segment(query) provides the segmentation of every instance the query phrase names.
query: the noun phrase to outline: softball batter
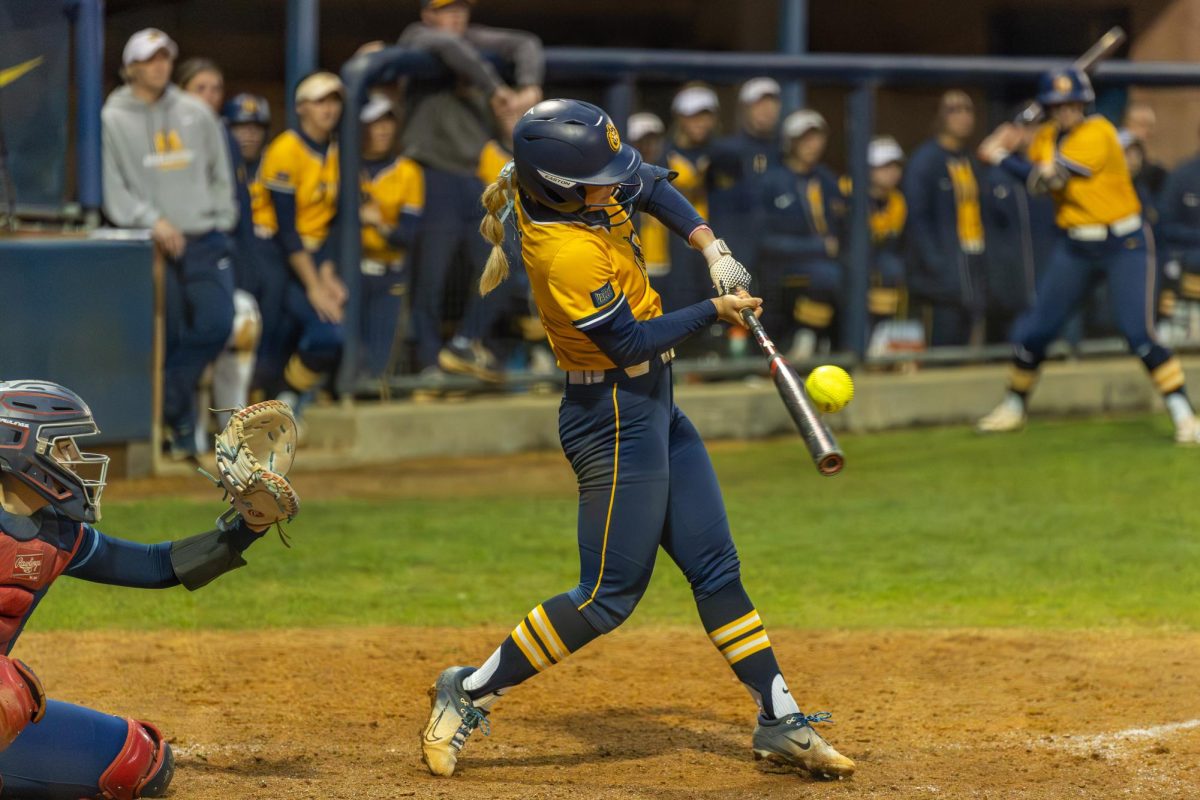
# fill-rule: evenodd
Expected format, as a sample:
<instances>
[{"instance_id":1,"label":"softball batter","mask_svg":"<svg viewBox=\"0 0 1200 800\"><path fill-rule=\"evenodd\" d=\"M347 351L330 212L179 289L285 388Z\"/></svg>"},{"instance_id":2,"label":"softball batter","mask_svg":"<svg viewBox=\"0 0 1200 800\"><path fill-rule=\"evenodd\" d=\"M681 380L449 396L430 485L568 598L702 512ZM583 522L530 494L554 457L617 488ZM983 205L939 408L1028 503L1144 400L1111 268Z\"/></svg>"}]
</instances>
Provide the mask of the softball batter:
<instances>
[{"instance_id":1,"label":"softball batter","mask_svg":"<svg viewBox=\"0 0 1200 800\"><path fill-rule=\"evenodd\" d=\"M980 159L999 165L1027 183L1032 192L1048 192L1054 200L1059 237L1040 283L1034 307L1015 323L1012 337L1015 349L1008 393L999 405L976 424L980 432L1002 432L1020 429L1025 424L1027 399L1035 385L1047 348L1099 280L1108 280L1115 319L1131 350L1140 358L1160 393L1175 428L1175 441L1194 445L1200 438L1200 428L1185 389L1184 371L1178 358L1157 340L1151 328L1153 292L1156 274L1152 235L1142 216L1142 210L1115 127L1101 115L1086 113L1095 96L1088 76L1073 68L1046 73L1041 79L1037 98L1050 120L1038 130L1026 154L1015 153L1021 134L1012 124L1003 125L979 146Z\"/></svg>"},{"instance_id":2,"label":"softball batter","mask_svg":"<svg viewBox=\"0 0 1200 800\"><path fill-rule=\"evenodd\" d=\"M852 774L855 764L832 748L811 726L829 715L805 716L791 696L758 613L742 586L739 562L714 470L696 428L674 404L670 364L675 346L719 319L741 325L740 309L760 307L761 301L735 288L749 286L749 276L686 200L671 185L668 170L643 164L636 150L621 143L617 130L603 109L575 100L548 100L527 111L514 130L514 161L483 194L487 214L481 229L494 248L481 282L481 291L491 291L508 275L502 246L506 220L514 223L539 313L567 385L560 409L560 440L579 484L578 540L582 576L577 586L534 607L480 668L452 667L440 673L430 693L433 708L422 736L423 759L433 774L451 776L466 738L485 721L496 700L510 688L547 669L628 618L647 587L660 545L689 579L706 632L760 707L752 744L755 756L797 767L819 777L838 778ZM704 254L720 295L663 315L659 295L651 288L631 217L638 211L650 213Z\"/></svg>"}]
</instances>

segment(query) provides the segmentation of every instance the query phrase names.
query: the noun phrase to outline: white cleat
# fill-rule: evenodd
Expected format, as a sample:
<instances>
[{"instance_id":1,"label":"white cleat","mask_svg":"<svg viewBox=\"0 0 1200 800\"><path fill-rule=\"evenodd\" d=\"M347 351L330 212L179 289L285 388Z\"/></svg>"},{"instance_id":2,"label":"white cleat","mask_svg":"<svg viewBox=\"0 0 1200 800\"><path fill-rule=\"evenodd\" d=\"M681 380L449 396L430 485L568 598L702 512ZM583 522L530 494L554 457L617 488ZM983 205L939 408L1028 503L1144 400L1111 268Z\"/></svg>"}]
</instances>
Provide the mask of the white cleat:
<instances>
[{"instance_id":1,"label":"white cleat","mask_svg":"<svg viewBox=\"0 0 1200 800\"><path fill-rule=\"evenodd\" d=\"M1200 420L1194 415L1185 418L1175 426L1174 440L1177 444L1184 445L1195 445L1200 444Z\"/></svg>"},{"instance_id":2,"label":"white cleat","mask_svg":"<svg viewBox=\"0 0 1200 800\"><path fill-rule=\"evenodd\" d=\"M1027 417L1019 402L1014 402L1007 398L992 411L976 423L975 430L980 433L991 433L1012 432L1021 430L1025 425Z\"/></svg>"},{"instance_id":3,"label":"white cleat","mask_svg":"<svg viewBox=\"0 0 1200 800\"><path fill-rule=\"evenodd\" d=\"M428 691L431 702L431 708L429 720L421 735L422 745L422 759L433 775L448 777L454 774L459 754L467 739L476 728L482 728L485 736L490 733L486 709L476 707L463 687L463 679L475 671L473 667L451 667L442 672Z\"/></svg>"}]
</instances>

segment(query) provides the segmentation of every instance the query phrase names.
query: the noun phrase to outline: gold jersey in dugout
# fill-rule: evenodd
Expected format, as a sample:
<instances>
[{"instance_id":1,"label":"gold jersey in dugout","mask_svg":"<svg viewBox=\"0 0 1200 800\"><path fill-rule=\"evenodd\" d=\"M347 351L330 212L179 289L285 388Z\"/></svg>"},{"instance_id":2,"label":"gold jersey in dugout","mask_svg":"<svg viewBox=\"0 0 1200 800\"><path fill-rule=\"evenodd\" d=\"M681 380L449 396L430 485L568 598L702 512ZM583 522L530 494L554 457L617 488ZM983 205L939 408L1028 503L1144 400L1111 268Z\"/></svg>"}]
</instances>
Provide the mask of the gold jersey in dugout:
<instances>
[{"instance_id":1,"label":"gold jersey in dugout","mask_svg":"<svg viewBox=\"0 0 1200 800\"><path fill-rule=\"evenodd\" d=\"M390 227L396 227L403 212L418 215L423 213L425 201L424 173L422 167L415 161L402 157L396 159L372 177L364 172L360 188L365 199L377 205L384 223ZM362 235L363 257L389 264L404 259L405 253L388 242L376 228L364 225Z\"/></svg>"},{"instance_id":2,"label":"gold jersey in dugout","mask_svg":"<svg viewBox=\"0 0 1200 800\"><path fill-rule=\"evenodd\" d=\"M637 321L645 321L662 315L661 297L650 285L640 241L632 223L623 209L612 209L610 217L621 222L610 227L567 221L542 222L532 219L518 200L516 207L523 259L539 314L560 368L566 370L608 370L616 366L588 337L586 329L605 323L626 304Z\"/></svg>"},{"instance_id":3,"label":"gold jersey in dugout","mask_svg":"<svg viewBox=\"0 0 1200 800\"><path fill-rule=\"evenodd\" d=\"M1044 124L1037 132L1028 152L1029 160L1036 166L1056 162L1067 169L1069 176L1064 188L1051 193L1056 205L1056 224L1062 228L1099 224L1108 225L1140 212L1141 206L1131 180L1124 152L1120 145L1115 127L1101 115L1092 115L1061 137L1058 127L1053 123Z\"/></svg>"},{"instance_id":4,"label":"gold jersey in dugout","mask_svg":"<svg viewBox=\"0 0 1200 800\"><path fill-rule=\"evenodd\" d=\"M266 190L294 195L296 207L296 229L306 249L312 252L320 248L328 235L330 226L336 214L338 180L339 176L337 144L331 142L324 155L315 150L295 130L288 130L276 137L266 148L259 170L259 179ZM278 225L273 206L267 193L263 191L252 206L254 226L260 231L272 234L277 233Z\"/></svg>"}]
</instances>

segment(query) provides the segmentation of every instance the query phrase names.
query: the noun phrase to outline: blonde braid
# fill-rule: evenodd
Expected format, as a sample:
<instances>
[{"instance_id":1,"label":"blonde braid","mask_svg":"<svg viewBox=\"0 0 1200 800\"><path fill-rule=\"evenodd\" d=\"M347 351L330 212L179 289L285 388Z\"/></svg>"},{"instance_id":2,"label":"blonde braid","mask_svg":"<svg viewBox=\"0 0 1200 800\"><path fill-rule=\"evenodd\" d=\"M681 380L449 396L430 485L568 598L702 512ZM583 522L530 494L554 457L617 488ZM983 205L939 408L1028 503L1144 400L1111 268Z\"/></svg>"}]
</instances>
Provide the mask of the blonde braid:
<instances>
[{"instance_id":1,"label":"blonde braid","mask_svg":"<svg viewBox=\"0 0 1200 800\"><path fill-rule=\"evenodd\" d=\"M510 269L508 260L503 248L505 237L505 221L515 201L515 180L512 167L513 163L509 162L495 181L485 188L481 199L486 212L480 226L480 234L493 245L480 280L479 287L481 295L486 295L495 289L508 277Z\"/></svg>"}]
</instances>

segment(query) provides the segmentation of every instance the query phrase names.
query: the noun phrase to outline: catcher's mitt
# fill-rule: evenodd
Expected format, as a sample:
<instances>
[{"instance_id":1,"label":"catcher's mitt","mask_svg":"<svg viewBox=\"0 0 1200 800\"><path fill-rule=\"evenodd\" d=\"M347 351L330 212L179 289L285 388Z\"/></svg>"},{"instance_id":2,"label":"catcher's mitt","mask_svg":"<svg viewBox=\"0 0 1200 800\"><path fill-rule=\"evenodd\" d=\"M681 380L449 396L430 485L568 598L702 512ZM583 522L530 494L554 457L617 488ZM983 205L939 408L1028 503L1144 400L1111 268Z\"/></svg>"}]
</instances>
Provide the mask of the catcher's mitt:
<instances>
[{"instance_id":1,"label":"catcher's mitt","mask_svg":"<svg viewBox=\"0 0 1200 800\"><path fill-rule=\"evenodd\" d=\"M297 425L292 411L286 403L271 399L234 412L224 430L215 439L216 481L225 491L232 507L220 517L222 525L232 524L239 514L251 527L262 528L293 519L299 511L299 497L285 477L294 460L297 440Z\"/></svg>"}]
</instances>

